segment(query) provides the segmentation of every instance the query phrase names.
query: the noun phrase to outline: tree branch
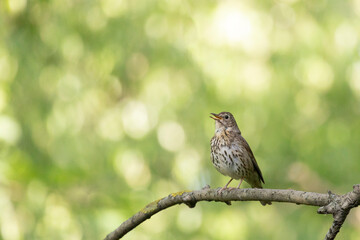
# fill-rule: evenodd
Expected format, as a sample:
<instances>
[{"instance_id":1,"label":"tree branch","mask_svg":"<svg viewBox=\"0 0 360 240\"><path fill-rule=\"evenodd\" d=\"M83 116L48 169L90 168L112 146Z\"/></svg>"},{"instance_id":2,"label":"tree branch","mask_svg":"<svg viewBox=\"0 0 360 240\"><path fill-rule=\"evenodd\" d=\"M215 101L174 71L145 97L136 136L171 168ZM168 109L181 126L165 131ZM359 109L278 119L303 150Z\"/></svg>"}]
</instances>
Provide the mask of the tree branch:
<instances>
[{"instance_id":1,"label":"tree branch","mask_svg":"<svg viewBox=\"0 0 360 240\"><path fill-rule=\"evenodd\" d=\"M331 240L335 238L346 218L351 209L358 206L360 203L360 185L353 185L353 191L345 194L341 196L333 194L329 190L329 197L332 201L327 205L320 208L316 211L320 214L332 214L334 219L333 223L325 237L325 240Z\"/></svg>"},{"instance_id":2,"label":"tree branch","mask_svg":"<svg viewBox=\"0 0 360 240\"><path fill-rule=\"evenodd\" d=\"M360 185L354 185L353 191L342 195L337 195L330 192L327 194L311 192L298 191L289 189L285 190L279 189L226 189L221 192L217 189L211 189L208 185L201 190L195 191L184 191L170 194L168 196L150 203L144 208L123 223L115 230L106 236L105 240L117 240L146 220L158 212L175 205L184 203L191 208L195 207L196 203L200 201L210 201L223 202L231 206L231 201L261 201L284 202L314 206L322 206L317 212L321 214L333 214L334 221L325 238L327 240L331 240L335 238L347 216L351 208L357 207L360 202Z\"/></svg>"}]
</instances>

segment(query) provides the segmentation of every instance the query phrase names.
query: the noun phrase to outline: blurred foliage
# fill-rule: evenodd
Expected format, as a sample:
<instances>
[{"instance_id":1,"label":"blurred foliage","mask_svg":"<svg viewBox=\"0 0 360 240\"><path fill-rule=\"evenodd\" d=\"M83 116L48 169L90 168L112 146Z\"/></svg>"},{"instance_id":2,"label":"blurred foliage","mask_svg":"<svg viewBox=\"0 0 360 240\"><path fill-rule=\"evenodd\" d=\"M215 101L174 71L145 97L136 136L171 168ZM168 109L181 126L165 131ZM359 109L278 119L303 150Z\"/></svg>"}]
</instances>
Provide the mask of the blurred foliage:
<instances>
[{"instance_id":1,"label":"blurred foliage","mask_svg":"<svg viewBox=\"0 0 360 240\"><path fill-rule=\"evenodd\" d=\"M360 157L360 1L304 0L252 1L208 0L103 0L99 1L71 0L2 0L0 7L0 239L8 240L29 239L100 239L149 202L179 190L200 188L206 184L218 188L229 180L216 171L209 158L209 141L214 131L214 122L208 117L210 112L230 111L234 114L243 133L253 150L263 172L267 188L286 188L324 192L330 189L338 193L350 191L353 184L359 183ZM316 215L316 208L279 204L263 208L258 202L243 202L230 207L219 203L201 203L195 209L179 206L160 213L127 235L124 239L322 239L331 223L331 216ZM338 239L360 239L360 209L356 209L350 215Z\"/></svg>"}]
</instances>

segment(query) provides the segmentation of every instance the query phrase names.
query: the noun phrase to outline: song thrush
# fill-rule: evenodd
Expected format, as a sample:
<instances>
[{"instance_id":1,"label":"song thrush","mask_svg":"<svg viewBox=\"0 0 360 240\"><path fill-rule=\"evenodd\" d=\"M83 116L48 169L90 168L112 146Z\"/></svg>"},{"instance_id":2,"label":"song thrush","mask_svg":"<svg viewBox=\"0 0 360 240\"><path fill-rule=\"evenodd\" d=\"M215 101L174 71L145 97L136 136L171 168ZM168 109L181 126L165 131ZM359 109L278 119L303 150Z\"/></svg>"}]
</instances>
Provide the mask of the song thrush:
<instances>
[{"instance_id":1,"label":"song thrush","mask_svg":"<svg viewBox=\"0 0 360 240\"><path fill-rule=\"evenodd\" d=\"M243 138L235 120L232 114L228 112L222 112L218 114L210 113L214 116L209 116L215 120L215 134L211 140L211 155L212 163L219 172L231 178L227 184L219 191L221 191L227 188L229 184L233 179L240 180L237 188L239 188L243 180L250 184L254 188L262 188L262 182L265 183L260 169L250 147L245 139ZM265 201L261 201L261 205L271 204L271 202Z\"/></svg>"}]
</instances>

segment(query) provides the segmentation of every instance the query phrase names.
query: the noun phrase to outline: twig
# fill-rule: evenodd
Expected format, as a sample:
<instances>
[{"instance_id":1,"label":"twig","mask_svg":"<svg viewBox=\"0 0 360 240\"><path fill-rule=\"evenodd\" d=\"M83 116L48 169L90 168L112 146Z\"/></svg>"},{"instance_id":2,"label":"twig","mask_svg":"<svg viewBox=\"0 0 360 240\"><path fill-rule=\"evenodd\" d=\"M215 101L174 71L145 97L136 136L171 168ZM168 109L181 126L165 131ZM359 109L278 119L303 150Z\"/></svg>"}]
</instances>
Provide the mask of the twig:
<instances>
[{"instance_id":1,"label":"twig","mask_svg":"<svg viewBox=\"0 0 360 240\"><path fill-rule=\"evenodd\" d=\"M175 205L184 203L191 208L195 207L197 202L202 201L210 201L223 202L230 205L232 201L260 201L283 202L316 206L323 206L317 212L321 214L333 214L334 218L333 224L325 238L326 240L330 240L335 238L347 216L351 208L358 206L360 201L360 185L355 185L353 191L341 196L330 193L328 194L292 190L272 189L227 189L221 192L217 189L211 189L208 185L201 190L195 191L184 191L171 194L163 198L150 203L144 208L123 223L115 230L106 236L105 240L117 240L146 220L158 212Z\"/></svg>"},{"instance_id":2,"label":"twig","mask_svg":"<svg viewBox=\"0 0 360 240\"><path fill-rule=\"evenodd\" d=\"M318 209L318 214L332 214L334 219L333 223L325 237L325 240L333 240L336 236L343 224L348 214L352 208L357 207L360 203L360 185L353 185L353 191L340 196L333 194L329 191L329 198L332 200L329 204Z\"/></svg>"}]
</instances>

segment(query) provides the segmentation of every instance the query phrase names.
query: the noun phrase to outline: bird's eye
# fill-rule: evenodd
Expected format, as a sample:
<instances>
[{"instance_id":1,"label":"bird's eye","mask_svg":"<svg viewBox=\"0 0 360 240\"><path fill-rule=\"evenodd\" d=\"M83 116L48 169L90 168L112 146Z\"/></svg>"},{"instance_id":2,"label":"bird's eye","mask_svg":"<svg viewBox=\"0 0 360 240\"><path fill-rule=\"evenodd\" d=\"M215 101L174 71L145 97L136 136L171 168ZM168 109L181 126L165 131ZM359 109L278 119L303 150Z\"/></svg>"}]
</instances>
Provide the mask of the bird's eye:
<instances>
[{"instance_id":1,"label":"bird's eye","mask_svg":"<svg viewBox=\"0 0 360 240\"><path fill-rule=\"evenodd\" d=\"M225 119L229 119L229 116L227 115L225 115Z\"/></svg>"}]
</instances>

